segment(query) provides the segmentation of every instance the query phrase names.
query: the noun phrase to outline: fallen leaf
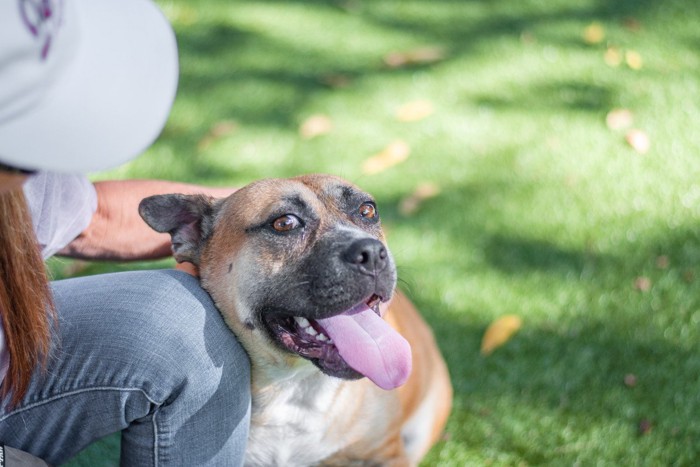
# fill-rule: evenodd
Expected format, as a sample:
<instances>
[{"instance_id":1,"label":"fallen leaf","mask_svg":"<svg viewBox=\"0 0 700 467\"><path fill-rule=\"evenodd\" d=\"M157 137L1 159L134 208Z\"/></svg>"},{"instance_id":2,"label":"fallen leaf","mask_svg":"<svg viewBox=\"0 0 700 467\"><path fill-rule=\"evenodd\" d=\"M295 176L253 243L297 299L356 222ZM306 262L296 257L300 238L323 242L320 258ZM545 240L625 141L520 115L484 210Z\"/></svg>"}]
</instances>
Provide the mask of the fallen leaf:
<instances>
[{"instance_id":1,"label":"fallen leaf","mask_svg":"<svg viewBox=\"0 0 700 467\"><path fill-rule=\"evenodd\" d=\"M482 339L481 348L481 354L485 356L489 355L495 350L510 340L513 335L519 330L522 325L522 321L520 317L516 315L505 315L492 322L486 330Z\"/></svg>"},{"instance_id":2,"label":"fallen leaf","mask_svg":"<svg viewBox=\"0 0 700 467\"><path fill-rule=\"evenodd\" d=\"M636 70L641 69L643 65L643 61L641 55L637 52L633 50L629 50L625 52L625 61L630 68Z\"/></svg>"},{"instance_id":3,"label":"fallen leaf","mask_svg":"<svg viewBox=\"0 0 700 467\"><path fill-rule=\"evenodd\" d=\"M418 121L426 118L434 113L434 107L431 101L427 100L417 100L403 105L396 111L396 117L399 121L410 122Z\"/></svg>"},{"instance_id":4,"label":"fallen leaf","mask_svg":"<svg viewBox=\"0 0 700 467\"><path fill-rule=\"evenodd\" d=\"M637 19L633 17L628 17L623 19L623 26L628 30L636 32L642 29L642 25L640 21Z\"/></svg>"},{"instance_id":5,"label":"fallen leaf","mask_svg":"<svg viewBox=\"0 0 700 467\"><path fill-rule=\"evenodd\" d=\"M430 182L426 182L418 185L414 191L409 195L401 200L399 207L399 213L405 216L410 216L416 213L425 200L435 197L440 193L440 188L435 184Z\"/></svg>"},{"instance_id":6,"label":"fallen leaf","mask_svg":"<svg viewBox=\"0 0 700 467\"><path fill-rule=\"evenodd\" d=\"M239 126L237 122L230 120L225 120L216 123L211 127L207 133L199 142L197 148L201 151L205 150L215 141L231 134L237 130Z\"/></svg>"},{"instance_id":7,"label":"fallen leaf","mask_svg":"<svg viewBox=\"0 0 700 467\"><path fill-rule=\"evenodd\" d=\"M317 114L309 117L302 123L299 129L300 136L304 139L311 139L315 137L329 133L333 128L333 122L327 115Z\"/></svg>"},{"instance_id":8,"label":"fallen leaf","mask_svg":"<svg viewBox=\"0 0 700 467\"><path fill-rule=\"evenodd\" d=\"M342 74L328 74L320 77L320 82L323 84L332 88L343 88L347 87L351 84L352 80L349 76Z\"/></svg>"},{"instance_id":9,"label":"fallen leaf","mask_svg":"<svg viewBox=\"0 0 700 467\"><path fill-rule=\"evenodd\" d=\"M400 52L391 52L384 57L384 63L391 68L397 68L415 65L427 65L444 60L445 56L445 50L441 47L422 47L411 50Z\"/></svg>"},{"instance_id":10,"label":"fallen leaf","mask_svg":"<svg viewBox=\"0 0 700 467\"><path fill-rule=\"evenodd\" d=\"M642 292L646 292L650 290L652 285L652 284L651 280L647 277L641 276L635 279L634 285L635 289L636 289Z\"/></svg>"},{"instance_id":11,"label":"fallen leaf","mask_svg":"<svg viewBox=\"0 0 700 467\"><path fill-rule=\"evenodd\" d=\"M355 14L361 12L363 8L363 3L359 0L347 0L339 3L338 4L339 7L349 13Z\"/></svg>"},{"instance_id":12,"label":"fallen leaf","mask_svg":"<svg viewBox=\"0 0 700 467\"><path fill-rule=\"evenodd\" d=\"M170 22L179 26L190 26L198 21L198 13L194 8L187 6L177 6L170 4L163 6L163 12Z\"/></svg>"},{"instance_id":13,"label":"fallen leaf","mask_svg":"<svg viewBox=\"0 0 700 467\"><path fill-rule=\"evenodd\" d=\"M520 38L521 42L525 44L533 44L537 42L537 40L535 36L534 36L532 32L526 30L521 33Z\"/></svg>"},{"instance_id":14,"label":"fallen leaf","mask_svg":"<svg viewBox=\"0 0 700 467\"><path fill-rule=\"evenodd\" d=\"M639 423L638 428L640 436L641 435L645 435L649 434L652 430L653 429L653 425L651 421L647 419L642 419Z\"/></svg>"},{"instance_id":15,"label":"fallen leaf","mask_svg":"<svg viewBox=\"0 0 700 467\"><path fill-rule=\"evenodd\" d=\"M695 278L695 274L693 270L687 270L683 271L683 279L686 283L690 283L694 282Z\"/></svg>"},{"instance_id":16,"label":"fallen leaf","mask_svg":"<svg viewBox=\"0 0 700 467\"><path fill-rule=\"evenodd\" d=\"M410 146L402 140L397 140L391 143L380 152L369 158L363 163L362 168L364 174L370 175L382 172L406 160L410 153Z\"/></svg>"},{"instance_id":17,"label":"fallen leaf","mask_svg":"<svg viewBox=\"0 0 700 467\"><path fill-rule=\"evenodd\" d=\"M649 151L650 147L650 142L649 138L647 134L641 130L637 129L632 129L624 136L627 142L637 153L641 154L645 154Z\"/></svg>"},{"instance_id":18,"label":"fallen leaf","mask_svg":"<svg viewBox=\"0 0 700 467\"><path fill-rule=\"evenodd\" d=\"M604 55L604 60L607 65L613 67L618 67L622 62L622 55L620 51L615 47L608 47Z\"/></svg>"},{"instance_id":19,"label":"fallen leaf","mask_svg":"<svg viewBox=\"0 0 700 467\"><path fill-rule=\"evenodd\" d=\"M605 36L605 31L601 23L597 22L593 22L584 29L583 38L586 43L591 45L600 43L604 40Z\"/></svg>"},{"instance_id":20,"label":"fallen leaf","mask_svg":"<svg viewBox=\"0 0 700 467\"><path fill-rule=\"evenodd\" d=\"M624 378L624 382L625 386L630 387L630 388L635 387L637 383L637 379L636 375L632 374L626 374Z\"/></svg>"},{"instance_id":21,"label":"fallen leaf","mask_svg":"<svg viewBox=\"0 0 700 467\"><path fill-rule=\"evenodd\" d=\"M666 255L661 255L656 258L656 265L658 269L666 269L669 267L670 263L669 257Z\"/></svg>"},{"instance_id":22,"label":"fallen leaf","mask_svg":"<svg viewBox=\"0 0 700 467\"><path fill-rule=\"evenodd\" d=\"M606 116L606 124L609 129L614 130L619 130L627 128L631 126L633 122L633 115L631 111L627 109L618 108L610 110Z\"/></svg>"}]
</instances>

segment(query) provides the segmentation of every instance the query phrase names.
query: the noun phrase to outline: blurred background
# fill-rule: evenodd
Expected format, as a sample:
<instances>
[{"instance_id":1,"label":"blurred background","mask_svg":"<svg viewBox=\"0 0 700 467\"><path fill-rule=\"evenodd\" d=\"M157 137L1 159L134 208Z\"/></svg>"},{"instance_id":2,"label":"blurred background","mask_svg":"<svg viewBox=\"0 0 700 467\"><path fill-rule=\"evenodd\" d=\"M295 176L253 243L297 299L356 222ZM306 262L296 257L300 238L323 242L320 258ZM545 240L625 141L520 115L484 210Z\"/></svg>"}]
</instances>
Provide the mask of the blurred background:
<instances>
[{"instance_id":1,"label":"blurred background","mask_svg":"<svg viewBox=\"0 0 700 467\"><path fill-rule=\"evenodd\" d=\"M454 409L443 440L432 451L423 465L694 465L700 460L700 9L696 0L524 0L287 0L283 1L163 0L158 2L175 28L180 47L181 77L177 101L161 138L144 156L114 171L96 174L92 178L157 178L221 186L242 186L255 179L324 171L347 178L375 195L399 270L401 286L430 322L449 366L456 393ZM172 261L122 264L74 262L55 258L49 264L55 278L137 268L172 267ZM118 437L113 436L81 453L70 465L117 465ZM482 344L489 325L503 337Z\"/></svg>"}]
</instances>

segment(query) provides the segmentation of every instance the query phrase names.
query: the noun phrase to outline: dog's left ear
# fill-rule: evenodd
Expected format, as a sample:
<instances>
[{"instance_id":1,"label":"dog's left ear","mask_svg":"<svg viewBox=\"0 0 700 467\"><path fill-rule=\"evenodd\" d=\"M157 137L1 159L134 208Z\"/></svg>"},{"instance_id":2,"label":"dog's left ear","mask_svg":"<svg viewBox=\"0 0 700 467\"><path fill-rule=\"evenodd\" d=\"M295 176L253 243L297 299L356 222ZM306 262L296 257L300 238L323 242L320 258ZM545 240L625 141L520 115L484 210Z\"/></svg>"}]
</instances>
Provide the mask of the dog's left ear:
<instances>
[{"instance_id":1,"label":"dog's left ear","mask_svg":"<svg viewBox=\"0 0 700 467\"><path fill-rule=\"evenodd\" d=\"M198 266L201 251L212 232L215 213L219 202L213 198L203 195L168 194L151 196L142 200L139 206L139 214L149 226L158 232L171 234L173 255L178 262L188 261Z\"/></svg>"}]
</instances>

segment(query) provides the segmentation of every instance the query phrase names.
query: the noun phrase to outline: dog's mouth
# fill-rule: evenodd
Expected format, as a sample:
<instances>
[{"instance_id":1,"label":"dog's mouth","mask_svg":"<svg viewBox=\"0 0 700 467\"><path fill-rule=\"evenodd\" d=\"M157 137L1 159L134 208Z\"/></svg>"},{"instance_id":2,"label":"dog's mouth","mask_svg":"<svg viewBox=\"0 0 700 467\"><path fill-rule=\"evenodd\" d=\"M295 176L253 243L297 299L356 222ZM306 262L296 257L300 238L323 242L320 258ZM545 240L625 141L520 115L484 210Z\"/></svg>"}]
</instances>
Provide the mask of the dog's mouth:
<instances>
[{"instance_id":1,"label":"dog's mouth","mask_svg":"<svg viewBox=\"0 0 700 467\"><path fill-rule=\"evenodd\" d=\"M327 374L345 379L357 379L365 376L384 389L392 389L403 384L409 376L411 368L411 351L408 342L382 319L379 306L383 298L374 294L367 299L346 310L331 317L316 320L305 317L270 314L266 314L264 320L273 337L287 350L311 361Z\"/></svg>"}]
</instances>

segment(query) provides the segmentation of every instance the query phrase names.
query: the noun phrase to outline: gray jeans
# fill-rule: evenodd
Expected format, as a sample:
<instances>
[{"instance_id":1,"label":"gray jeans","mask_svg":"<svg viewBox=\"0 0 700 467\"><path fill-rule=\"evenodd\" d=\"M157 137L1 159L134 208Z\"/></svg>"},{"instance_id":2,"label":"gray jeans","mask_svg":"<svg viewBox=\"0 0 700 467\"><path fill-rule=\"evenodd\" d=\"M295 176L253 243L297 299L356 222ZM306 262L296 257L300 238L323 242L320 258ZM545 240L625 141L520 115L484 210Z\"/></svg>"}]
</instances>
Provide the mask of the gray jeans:
<instances>
[{"instance_id":1,"label":"gray jeans","mask_svg":"<svg viewBox=\"0 0 700 467\"><path fill-rule=\"evenodd\" d=\"M122 431L121 464L131 466L181 465L240 465L243 459L249 426L250 410L250 370L247 356L196 279L180 271L165 270L118 273L57 281L52 284L59 320L52 356L47 371L35 374L29 391L18 407L0 409L0 442L31 453L53 464L63 463L93 441L113 432Z\"/></svg>"}]
</instances>

